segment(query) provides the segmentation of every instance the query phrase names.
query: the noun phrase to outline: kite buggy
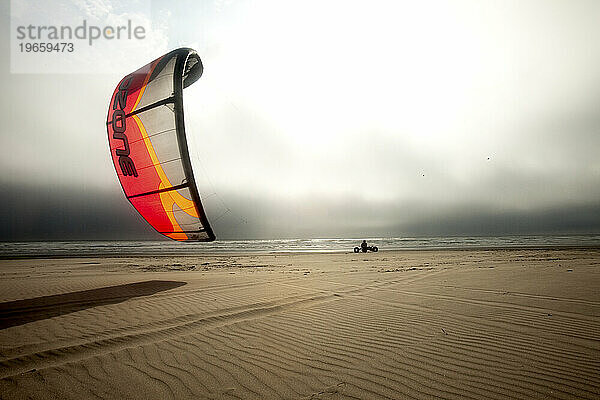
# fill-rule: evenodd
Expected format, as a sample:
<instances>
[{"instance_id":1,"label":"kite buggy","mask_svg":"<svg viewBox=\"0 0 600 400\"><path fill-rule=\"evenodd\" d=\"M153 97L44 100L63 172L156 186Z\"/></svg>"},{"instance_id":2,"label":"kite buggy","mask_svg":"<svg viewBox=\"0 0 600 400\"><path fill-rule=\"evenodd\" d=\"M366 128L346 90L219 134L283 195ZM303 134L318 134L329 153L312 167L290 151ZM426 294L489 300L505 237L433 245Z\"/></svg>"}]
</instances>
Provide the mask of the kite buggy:
<instances>
[{"instance_id":1,"label":"kite buggy","mask_svg":"<svg viewBox=\"0 0 600 400\"><path fill-rule=\"evenodd\" d=\"M364 253L366 253L368 251L376 252L378 251L378 247L376 246L368 246L366 240L363 240L363 241L360 246L361 247L354 247L354 253L358 253L362 251Z\"/></svg>"}]
</instances>

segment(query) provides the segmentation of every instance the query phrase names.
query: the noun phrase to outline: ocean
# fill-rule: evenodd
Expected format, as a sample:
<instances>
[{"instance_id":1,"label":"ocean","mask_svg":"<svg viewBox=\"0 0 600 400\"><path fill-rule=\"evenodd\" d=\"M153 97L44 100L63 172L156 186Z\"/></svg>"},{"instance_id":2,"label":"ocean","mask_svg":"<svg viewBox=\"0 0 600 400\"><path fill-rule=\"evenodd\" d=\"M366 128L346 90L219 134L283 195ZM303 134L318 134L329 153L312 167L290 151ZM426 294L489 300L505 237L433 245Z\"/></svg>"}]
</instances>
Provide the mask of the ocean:
<instances>
[{"instance_id":1,"label":"ocean","mask_svg":"<svg viewBox=\"0 0 600 400\"><path fill-rule=\"evenodd\" d=\"M359 246L362 239L346 239L323 238L319 239L243 240L225 240L206 243L184 243L166 240L162 241L63 241L41 242L0 242L0 258L55 257L115 256L156 255L193 255L203 253L230 253L234 252L247 253L296 252L352 252L355 246ZM380 251L401 250L438 249L506 248L576 247L600 247L600 235L570 235L566 236L528 235L527 236L451 237L414 237L392 238L366 238L369 245L377 246Z\"/></svg>"}]
</instances>

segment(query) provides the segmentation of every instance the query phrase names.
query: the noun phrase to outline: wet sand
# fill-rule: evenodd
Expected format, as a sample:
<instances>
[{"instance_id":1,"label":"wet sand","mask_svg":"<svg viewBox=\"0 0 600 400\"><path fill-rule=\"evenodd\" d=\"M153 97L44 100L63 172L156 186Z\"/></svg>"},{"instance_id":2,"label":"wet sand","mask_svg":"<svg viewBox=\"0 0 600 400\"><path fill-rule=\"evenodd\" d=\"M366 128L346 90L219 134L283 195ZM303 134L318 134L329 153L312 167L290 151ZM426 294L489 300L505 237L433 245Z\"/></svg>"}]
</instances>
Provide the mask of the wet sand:
<instances>
[{"instance_id":1,"label":"wet sand","mask_svg":"<svg viewBox=\"0 0 600 400\"><path fill-rule=\"evenodd\" d=\"M431 399L526 399L531 398L600 399L600 249L546 249L542 250L465 250L327 254L204 255L180 257L82 258L13 260L0 260L0 399L168 398L224 399Z\"/></svg>"}]
</instances>

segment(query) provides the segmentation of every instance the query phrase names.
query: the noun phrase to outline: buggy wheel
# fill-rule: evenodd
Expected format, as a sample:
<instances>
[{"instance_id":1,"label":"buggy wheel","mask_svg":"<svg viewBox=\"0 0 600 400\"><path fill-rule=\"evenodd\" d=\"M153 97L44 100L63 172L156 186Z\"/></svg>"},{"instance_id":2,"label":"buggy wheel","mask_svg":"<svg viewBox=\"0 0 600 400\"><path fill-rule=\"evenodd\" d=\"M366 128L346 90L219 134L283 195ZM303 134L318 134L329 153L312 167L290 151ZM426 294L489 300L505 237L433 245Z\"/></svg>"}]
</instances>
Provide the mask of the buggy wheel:
<instances>
[{"instance_id":1,"label":"buggy wheel","mask_svg":"<svg viewBox=\"0 0 600 400\"><path fill-rule=\"evenodd\" d=\"M354 247L354 253L358 253L360 251L359 247Z\"/></svg>"}]
</instances>

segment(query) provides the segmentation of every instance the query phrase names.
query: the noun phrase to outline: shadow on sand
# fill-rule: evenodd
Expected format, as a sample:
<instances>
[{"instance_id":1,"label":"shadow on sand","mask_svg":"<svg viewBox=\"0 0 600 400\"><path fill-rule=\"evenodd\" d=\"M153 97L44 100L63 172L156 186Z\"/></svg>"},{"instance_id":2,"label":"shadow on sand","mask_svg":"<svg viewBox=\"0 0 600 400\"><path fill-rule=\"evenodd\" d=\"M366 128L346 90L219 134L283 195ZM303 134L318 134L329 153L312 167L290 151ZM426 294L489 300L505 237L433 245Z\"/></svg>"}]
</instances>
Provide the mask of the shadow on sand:
<instances>
[{"instance_id":1,"label":"shadow on sand","mask_svg":"<svg viewBox=\"0 0 600 400\"><path fill-rule=\"evenodd\" d=\"M46 319L98 306L119 303L135 297L151 295L163 291L183 286L187 282L151 280L142 282L105 287L94 289L40 297L22 300L0 303L0 330L39 320Z\"/></svg>"}]
</instances>

